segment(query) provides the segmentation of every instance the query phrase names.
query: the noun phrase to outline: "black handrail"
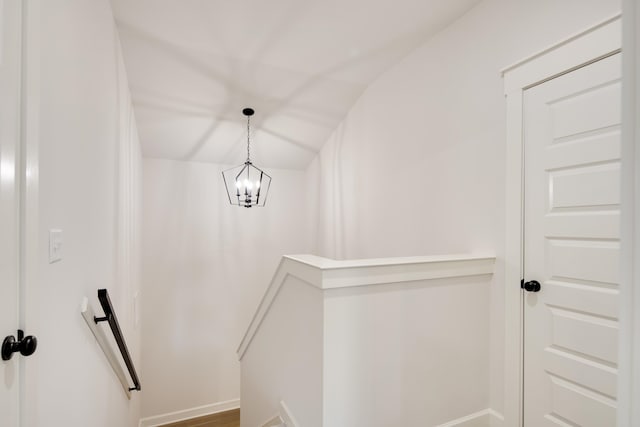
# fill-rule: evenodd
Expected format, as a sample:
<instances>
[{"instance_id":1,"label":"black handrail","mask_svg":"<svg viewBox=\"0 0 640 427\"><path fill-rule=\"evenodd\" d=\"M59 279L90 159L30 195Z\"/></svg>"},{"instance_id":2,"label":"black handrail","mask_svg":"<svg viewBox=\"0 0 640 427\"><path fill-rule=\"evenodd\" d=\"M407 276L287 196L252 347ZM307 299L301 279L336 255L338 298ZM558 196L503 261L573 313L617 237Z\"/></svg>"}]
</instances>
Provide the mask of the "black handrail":
<instances>
[{"instance_id":1,"label":"black handrail","mask_svg":"<svg viewBox=\"0 0 640 427\"><path fill-rule=\"evenodd\" d=\"M129 392L134 390L141 391L141 386L138 377L125 342L109 297L107 289L98 289L98 298L105 314L105 317L94 317L94 321L97 323L104 321L108 321L110 327L130 375L135 387L129 388Z\"/></svg>"}]
</instances>

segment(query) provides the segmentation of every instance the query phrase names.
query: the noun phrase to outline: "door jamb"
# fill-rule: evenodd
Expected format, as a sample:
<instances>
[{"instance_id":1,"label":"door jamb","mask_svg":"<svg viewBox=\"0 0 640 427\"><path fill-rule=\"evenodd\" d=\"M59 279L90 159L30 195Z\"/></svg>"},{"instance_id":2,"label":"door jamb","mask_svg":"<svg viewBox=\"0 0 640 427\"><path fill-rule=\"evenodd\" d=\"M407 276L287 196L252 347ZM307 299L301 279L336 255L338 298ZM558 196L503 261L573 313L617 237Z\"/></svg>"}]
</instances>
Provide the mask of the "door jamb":
<instances>
[{"instance_id":1,"label":"door jamb","mask_svg":"<svg viewBox=\"0 0 640 427\"><path fill-rule=\"evenodd\" d=\"M618 399L618 417L617 426L622 427L631 427L640 425L640 408L636 403L640 397L640 315L640 235L640 229L635 223L635 219L640 212L640 121L637 116L640 111L640 45L640 7L636 0L624 0L623 5L623 86L622 111L623 115L622 134L622 193L621 232L622 270L620 292L620 325Z\"/></svg>"},{"instance_id":2,"label":"door jamb","mask_svg":"<svg viewBox=\"0 0 640 427\"><path fill-rule=\"evenodd\" d=\"M504 425L522 427L523 421L523 297L520 285L523 269L523 187L524 183L523 152L523 96L525 90L532 87L613 54L620 52L622 43L621 15L618 14L598 24L528 58L502 70L507 109L506 170L506 207L505 228L506 234L504 272L505 284L504 401Z\"/></svg>"},{"instance_id":3,"label":"door jamb","mask_svg":"<svg viewBox=\"0 0 640 427\"><path fill-rule=\"evenodd\" d=\"M19 312L19 323L22 329L37 335L38 314L34 306L38 285L38 247L40 231L39 222L39 145L40 68L40 25L41 19L40 0L22 0L22 53L21 76L21 144L20 163L20 234L21 246ZM37 404L33 394L36 389L37 365L25 358L19 358L20 381L19 414L19 426L36 425Z\"/></svg>"}]
</instances>

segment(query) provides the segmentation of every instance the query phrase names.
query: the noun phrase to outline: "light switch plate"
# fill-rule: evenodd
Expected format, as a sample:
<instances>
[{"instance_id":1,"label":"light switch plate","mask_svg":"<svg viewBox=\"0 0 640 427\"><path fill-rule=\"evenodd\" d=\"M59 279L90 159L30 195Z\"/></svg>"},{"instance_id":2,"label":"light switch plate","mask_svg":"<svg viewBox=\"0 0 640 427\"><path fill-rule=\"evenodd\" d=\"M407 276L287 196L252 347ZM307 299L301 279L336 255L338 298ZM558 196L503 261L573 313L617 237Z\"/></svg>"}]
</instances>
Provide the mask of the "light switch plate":
<instances>
[{"instance_id":1,"label":"light switch plate","mask_svg":"<svg viewBox=\"0 0 640 427\"><path fill-rule=\"evenodd\" d=\"M58 229L50 229L49 234L49 264L54 263L62 260L62 247L63 241L62 230Z\"/></svg>"}]
</instances>

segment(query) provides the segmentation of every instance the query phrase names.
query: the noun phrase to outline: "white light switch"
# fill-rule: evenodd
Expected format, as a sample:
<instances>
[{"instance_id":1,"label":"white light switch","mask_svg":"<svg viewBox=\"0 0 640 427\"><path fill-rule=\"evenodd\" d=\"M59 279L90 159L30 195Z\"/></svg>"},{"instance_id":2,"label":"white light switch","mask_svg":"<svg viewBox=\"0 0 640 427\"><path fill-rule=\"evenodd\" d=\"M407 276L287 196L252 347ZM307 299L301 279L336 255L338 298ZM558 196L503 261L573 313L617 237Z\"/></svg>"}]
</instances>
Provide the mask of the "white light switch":
<instances>
[{"instance_id":1,"label":"white light switch","mask_svg":"<svg viewBox=\"0 0 640 427\"><path fill-rule=\"evenodd\" d=\"M54 263L62 260L62 247L63 241L62 234L62 230L58 229L51 229L49 232L49 263Z\"/></svg>"}]
</instances>

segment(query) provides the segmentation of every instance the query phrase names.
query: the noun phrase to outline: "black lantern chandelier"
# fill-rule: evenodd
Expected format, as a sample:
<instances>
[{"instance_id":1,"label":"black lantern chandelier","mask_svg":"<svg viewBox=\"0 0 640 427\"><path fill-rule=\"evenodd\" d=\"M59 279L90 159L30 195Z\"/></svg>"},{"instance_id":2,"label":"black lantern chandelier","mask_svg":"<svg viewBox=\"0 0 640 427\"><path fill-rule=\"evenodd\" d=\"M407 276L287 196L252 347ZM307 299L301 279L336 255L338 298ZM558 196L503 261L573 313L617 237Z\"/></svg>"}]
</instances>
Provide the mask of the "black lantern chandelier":
<instances>
[{"instance_id":1,"label":"black lantern chandelier","mask_svg":"<svg viewBox=\"0 0 640 427\"><path fill-rule=\"evenodd\" d=\"M254 110L250 108L245 108L242 112L247 118L247 159L242 165L226 170L222 172L223 178L230 203L242 207L250 208L256 206L261 207L265 205L266 200L271 181L271 177L252 164L250 157L250 117L254 114Z\"/></svg>"}]
</instances>

